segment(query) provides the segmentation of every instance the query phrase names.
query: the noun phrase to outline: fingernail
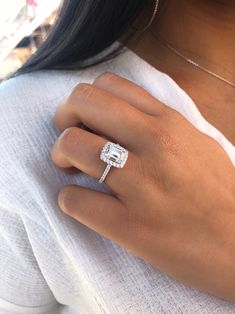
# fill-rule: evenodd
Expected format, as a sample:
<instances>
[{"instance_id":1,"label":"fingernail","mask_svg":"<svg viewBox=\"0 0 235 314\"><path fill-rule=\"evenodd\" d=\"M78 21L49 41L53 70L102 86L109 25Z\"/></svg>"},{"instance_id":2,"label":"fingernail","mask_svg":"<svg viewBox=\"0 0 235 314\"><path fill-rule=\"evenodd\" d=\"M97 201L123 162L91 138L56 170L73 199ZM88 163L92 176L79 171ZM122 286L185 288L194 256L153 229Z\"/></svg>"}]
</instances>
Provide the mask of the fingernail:
<instances>
[{"instance_id":1,"label":"fingernail","mask_svg":"<svg viewBox=\"0 0 235 314\"><path fill-rule=\"evenodd\" d=\"M66 128L59 136L58 138L59 140L63 138L63 137L69 129L70 128Z\"/></svg>"},{"instance_id":2,"label":"fingernail","mask_svg":"<svg viewBox=\"0 0 235 314\"><path fill-rule=\"evenodd\" d=\"M58 194L57 201L60 208L64 211L65 211L64 202L64 191L62 190L60 190Z\"/></svg>"}]
</instances>

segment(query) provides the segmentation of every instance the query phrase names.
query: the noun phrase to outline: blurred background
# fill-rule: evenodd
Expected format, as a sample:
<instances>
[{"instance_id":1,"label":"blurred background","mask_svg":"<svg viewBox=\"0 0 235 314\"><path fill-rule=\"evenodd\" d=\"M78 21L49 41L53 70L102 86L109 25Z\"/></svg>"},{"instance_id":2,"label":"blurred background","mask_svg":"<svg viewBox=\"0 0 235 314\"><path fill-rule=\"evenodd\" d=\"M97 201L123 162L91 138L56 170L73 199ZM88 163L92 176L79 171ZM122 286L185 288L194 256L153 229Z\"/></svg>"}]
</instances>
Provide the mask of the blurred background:
<instances>
[{"instance_id":1,"label":"blurred background","mask_svg":"<svg viewBox=\"0 0 235 314\"><path fill-rule=\"evenodd\" d=\"M5 77L13 72L23 64L36 50L39 45L46 37L48 31L55 20L61 0L0 0L0 84L4 79Z\"/></svg>"}]
</instances>

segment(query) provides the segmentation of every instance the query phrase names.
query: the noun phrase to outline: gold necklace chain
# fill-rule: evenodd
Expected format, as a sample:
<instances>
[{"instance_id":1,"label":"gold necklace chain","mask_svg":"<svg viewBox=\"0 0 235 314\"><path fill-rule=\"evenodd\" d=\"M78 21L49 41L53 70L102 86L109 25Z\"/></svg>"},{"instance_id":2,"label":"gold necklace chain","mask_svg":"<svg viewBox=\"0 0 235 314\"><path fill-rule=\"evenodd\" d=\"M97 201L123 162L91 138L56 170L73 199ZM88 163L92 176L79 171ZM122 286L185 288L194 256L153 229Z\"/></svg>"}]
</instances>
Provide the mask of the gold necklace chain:
<instances>
[{"instance_id":1,"label":"gold necklace chain","mask_svg":"<svg viewBox=\"0 0 235 314\"><path fill-rule=\"evenodd\" d=\"M188 58L178 51L167 42L160 37L159 35L157 36L151 32L153 36L161 41L161 43L178 56L192 65L198 68L207 73L215 78L216 78L226 83L234 88L235 88L235 83L232 82L217 74L206 68L202 66L196 62Z\"/></svg>"}]
</instances>

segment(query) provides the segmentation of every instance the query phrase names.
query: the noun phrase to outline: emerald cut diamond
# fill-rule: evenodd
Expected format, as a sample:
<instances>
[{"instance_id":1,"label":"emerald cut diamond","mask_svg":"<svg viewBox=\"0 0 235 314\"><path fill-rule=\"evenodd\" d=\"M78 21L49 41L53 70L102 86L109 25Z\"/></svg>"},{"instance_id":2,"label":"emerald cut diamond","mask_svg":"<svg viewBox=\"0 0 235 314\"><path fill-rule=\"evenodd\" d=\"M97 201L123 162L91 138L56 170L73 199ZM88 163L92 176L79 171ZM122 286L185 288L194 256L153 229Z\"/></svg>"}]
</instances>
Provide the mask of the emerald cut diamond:
<instances>
[{"instance_id":1,"label":"emerald cut diamond","mask_svg":"<svg viewBox=\"0 0 235 314\"><path fill-rule=\"evenodd\" d=\"M119 168L123 168L127 160L128 156L128 151L124 148L117 144L111 142L107 142L104 146L101 152L101 154L100 156L101 160L112 166Z\"/></svg>"}]
</instances>

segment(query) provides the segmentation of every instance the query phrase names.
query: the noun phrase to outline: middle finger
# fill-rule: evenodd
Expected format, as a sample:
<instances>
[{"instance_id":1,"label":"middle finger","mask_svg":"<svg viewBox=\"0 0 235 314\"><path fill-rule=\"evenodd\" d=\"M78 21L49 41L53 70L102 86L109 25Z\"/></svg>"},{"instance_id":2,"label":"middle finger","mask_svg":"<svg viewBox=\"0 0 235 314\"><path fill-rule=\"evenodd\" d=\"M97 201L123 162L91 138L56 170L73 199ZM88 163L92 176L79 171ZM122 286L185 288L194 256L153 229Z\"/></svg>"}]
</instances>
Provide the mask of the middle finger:
<instances>
[{"instance_id":1,"label":"middle finger","mask_svg":"<svg viewBox=\"0 0 235 314\"><path fill-rule=\"evenodd\" d=\"M61 130L82 123L91 129L100 134L110 138L113 142L117 142L124 147L128 147L134 150L142 147L146 141L144 130L148 127L148 115L144 113L132 106L126 101L117 97L112 94L93 85L85 83L81 83L74 89L69 97L58 109L55 115L55 122L57 127Z\"/></svg>"}]
</instances>

